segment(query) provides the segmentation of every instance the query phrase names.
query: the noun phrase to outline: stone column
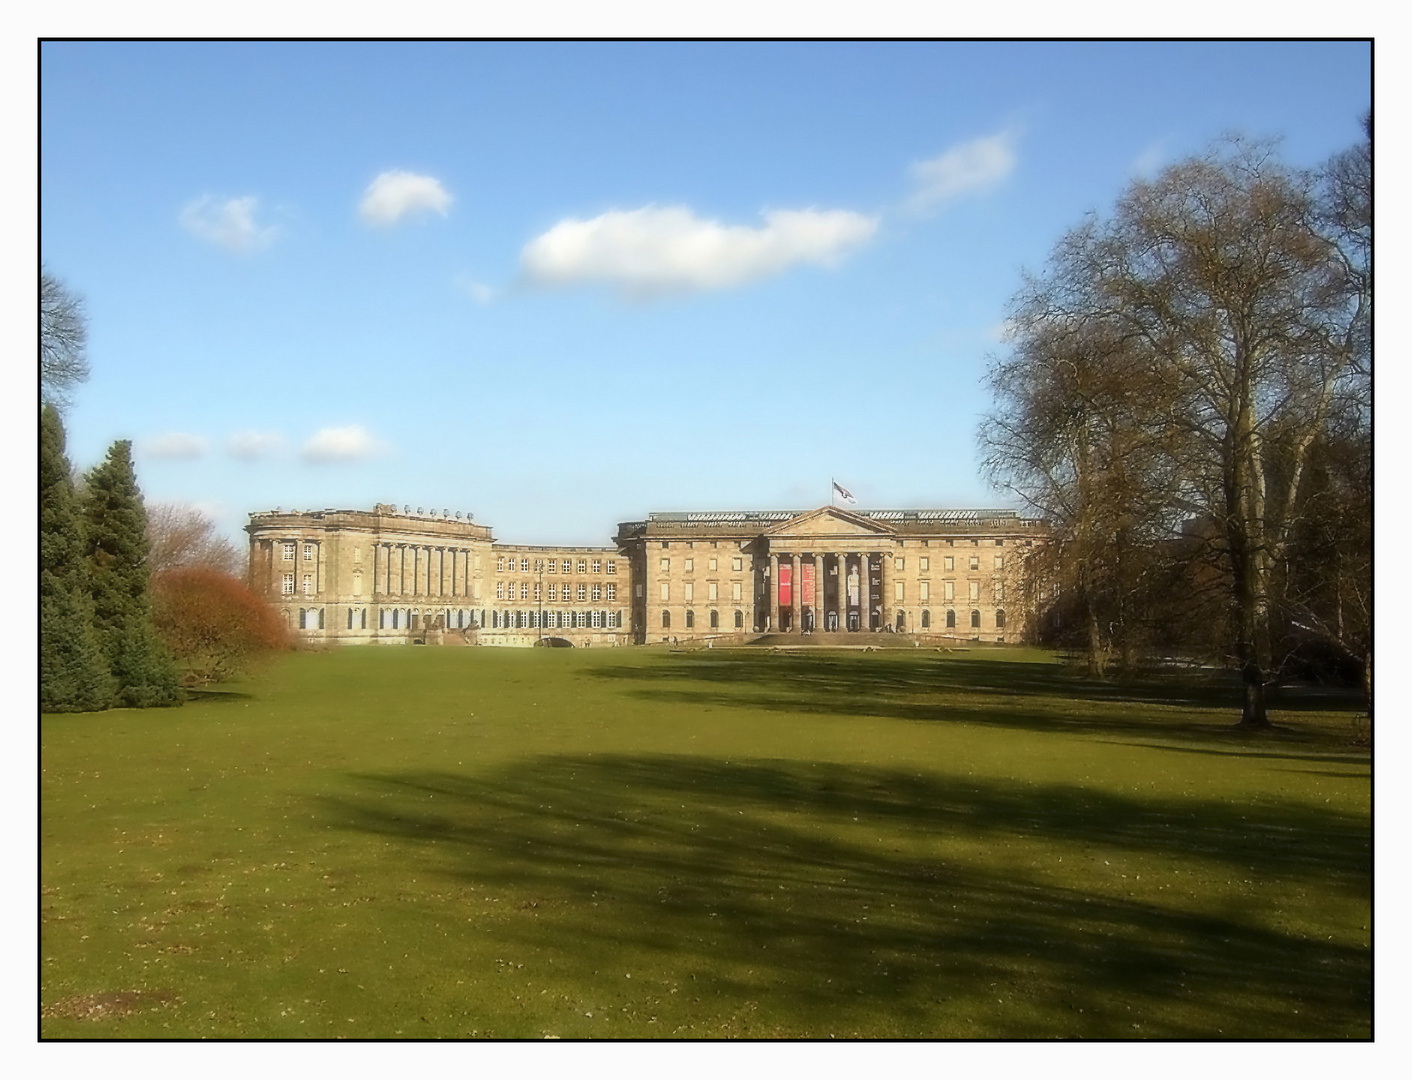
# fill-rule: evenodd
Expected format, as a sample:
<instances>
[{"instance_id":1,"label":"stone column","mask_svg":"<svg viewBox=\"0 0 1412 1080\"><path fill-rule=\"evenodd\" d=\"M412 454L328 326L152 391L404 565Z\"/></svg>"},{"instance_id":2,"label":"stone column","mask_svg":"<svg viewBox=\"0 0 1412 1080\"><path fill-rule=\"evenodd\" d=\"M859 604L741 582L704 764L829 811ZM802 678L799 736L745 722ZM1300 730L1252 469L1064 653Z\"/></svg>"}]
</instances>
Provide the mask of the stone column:
<instances>
[{"instance_id":1,"label":"stone column","mask_svg":"<svg viewBox=\"0 0 1412 1080\"><path fill-rule=\"evenodd\" d=\"M802 560L800 554L796 553L790 556L791 568L791 624L793 632L798 633L802 632L802 621L803 599L801 593L800 569Z\"/></svg>"},{"instance_id":2,"label":"stone column","mask_svg":"<svg viewBox=\"0 0 1412 1080\"><path fill-rule=\"evenodd\" d=\"M811 599L815 631L823 631L826 626L826 617L823 600L824 594L824 556L817 553L814 557L815 569L814 592Z\"/></svg>"},{"instance_id":3,"label":"stone column","mask_svg":"<svg viewBox=\"0 0 1412 1080\"><path fill-rule=\"evenodd\" d=\"M779 631L779 556L774 552L770 552L770 631L777 635Z\"/></svg>"}]
</instances>

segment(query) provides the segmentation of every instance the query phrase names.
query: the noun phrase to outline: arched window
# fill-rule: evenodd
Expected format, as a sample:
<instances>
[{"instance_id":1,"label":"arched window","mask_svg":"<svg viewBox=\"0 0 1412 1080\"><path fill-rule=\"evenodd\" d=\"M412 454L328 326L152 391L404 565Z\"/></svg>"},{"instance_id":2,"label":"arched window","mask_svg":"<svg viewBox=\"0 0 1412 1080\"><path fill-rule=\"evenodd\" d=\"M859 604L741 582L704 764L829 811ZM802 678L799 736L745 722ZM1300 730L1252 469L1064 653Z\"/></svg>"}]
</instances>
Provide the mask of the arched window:
<instances>
[{"instance_id":1,"label":"arched window","mask_svg":"<svg viewBox=\"0 0 1412 1080\"><path fill-rule=\"evenodd\" d=\"M921 614L921 627L923 630L930 629L931 623L929 610L924 609Z\"/></svg>"},{"instance_id":2,"label":"arched window","mask_svg":"<svg viewBox=\"0 0 1412 1080\"><path fill-rule=\"evenodd\" d=\"M954 629L957 625L957 621L956 612L953 610L948 610L946 614L946 627L949 629Z\"/></svg>"},{"instance_id":3,"label":"arched window","mask_svg":"<svg viewBox=\"0 0 1412 1080\"><path fill-rule=\"evenodd\" d=\"M367 626L367 609L365 608L360 609L360 624L359 629L366 630Z\"/></svg>"},{"instance_id":4,"label":"arched window","mask_svg":"<svg viewBox=\"0 0 1412 1080\"><path fill-rule=\"evenodd\" d=\"M671 624L670 617L670 612L666 610L662 610L661 623L663 629L670 629Z\"/></svg>"},{"instance_id":5,"label":"arched window","mask_svg":"<svg viewBox=\"0 0 1412 1080\"><path fill-rule=\"evenodd\" d=\"M998 609L995 617L997 629L1003 629L1005 626L1005 613L1003 609Z\"/></svg>"},{"instance_id":6,"label":"arched window","mask_svg":"<svg viewBox=\"0 0 1412 1080\"><path fill-rule=\"evenodd\" d=\"M719 614L717 610L712 609L709 614L709 625L711 629L719 629Z\"/></svg>"},{"instance_id":7,"label":"arched window","mask_svg":"<svg viewBox=\"0 0 1412 1080\"><path fill-rule=\"evenodd\" d=\"M688 610L685 614L685 627L691 630L694 626L694 613L692 610Z\"/></svg>"},{"instance_id":8,"label":"arched window","mask_svg":"<svg viewBox=\"0 0 1412 1080\"><path fill-rule=\"evenodd\" d=\"M971 615L971 627L975 629L979 629L981 625L981 615L979 610L972 610Z\"/></svg>"},{"instance_id":9,"label":"arched window","mask_svg":"<svg viewBox=\"0 0 1412 1080\"><path fill-rule=\"evenodd\" d=\"M354 609L349 608L347 614L347 629L352 630L354 627Z\"/></svg>"},{"instance_id":10,"label":"arched window","mask_svg":"<svg viewBox=\"0 0 1412 1080\"><path fill-rule=\"evenodd\" d=\"M298 628L302 630L306 628L306 609L300 608L298 611Z\"/></svg>"},{"instance_id":11,"label":"arched window","mask_svg":"<svg viewBox=\"0 0 1412 1080\"><path fill-rule=\"evenodd\" d=\"M744 619L743 612L737 609L734 616L734 624L736 629L743 629L744 625Z\"/></svg>"}]
</instances>

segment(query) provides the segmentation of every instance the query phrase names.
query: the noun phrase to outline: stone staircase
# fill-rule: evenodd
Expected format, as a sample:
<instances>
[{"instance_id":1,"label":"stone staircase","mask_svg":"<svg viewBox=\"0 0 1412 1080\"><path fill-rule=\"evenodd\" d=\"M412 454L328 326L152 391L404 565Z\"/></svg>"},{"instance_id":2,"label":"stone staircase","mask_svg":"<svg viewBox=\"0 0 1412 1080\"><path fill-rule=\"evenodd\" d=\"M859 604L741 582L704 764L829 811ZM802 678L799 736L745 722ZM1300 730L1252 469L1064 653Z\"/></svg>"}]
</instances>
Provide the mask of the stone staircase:
<instances>
[{"instance_id":1,"label":"stone staircase","mask_svg":"<svg viewBox=\"0 0 1412 1080\"><path fill-rule=\"evenodd\" d=\"M809 634L779 633L767 633L750 640L749 645L780 648L847 648L858 649L917 648L920 642L914 635L903 633L871 632L817 632Z\"/></svg>"}]
</instances>

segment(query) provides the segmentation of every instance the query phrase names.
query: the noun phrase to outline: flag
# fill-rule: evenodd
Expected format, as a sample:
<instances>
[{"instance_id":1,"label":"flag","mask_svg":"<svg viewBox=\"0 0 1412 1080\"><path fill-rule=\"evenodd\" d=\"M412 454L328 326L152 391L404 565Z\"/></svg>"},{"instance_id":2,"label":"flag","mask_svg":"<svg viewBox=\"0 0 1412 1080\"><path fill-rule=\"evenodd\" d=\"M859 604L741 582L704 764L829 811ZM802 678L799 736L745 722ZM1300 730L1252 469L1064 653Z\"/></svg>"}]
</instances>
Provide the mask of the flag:
<instances>
[{"instance_id":1,"label":"flag","mask_svg":"<svg viewBox=\"0 0 1412 1080\"><path fill-rule=\"evenodd\" d=\"M856 498L836 481L832 481L832 487L834 492L845 500L850 503L856 503Z\"/></svg>"}]
</instances>

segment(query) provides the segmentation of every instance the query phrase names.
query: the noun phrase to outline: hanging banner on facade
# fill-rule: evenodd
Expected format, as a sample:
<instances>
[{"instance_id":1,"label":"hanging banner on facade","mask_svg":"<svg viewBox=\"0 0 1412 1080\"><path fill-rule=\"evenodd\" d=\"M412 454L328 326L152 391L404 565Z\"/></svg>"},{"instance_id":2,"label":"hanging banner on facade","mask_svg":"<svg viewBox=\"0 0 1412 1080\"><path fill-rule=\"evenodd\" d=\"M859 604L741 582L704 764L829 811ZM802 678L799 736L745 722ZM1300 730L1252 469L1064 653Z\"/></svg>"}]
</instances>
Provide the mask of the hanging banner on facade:
<instances>
[{"instance_id":1,"label":"hanging banner on facade","mask_svg":"<svg viewBox=\"0 0 1412 1080\"><path fill-rule=\"evenodd\" d=\"M813 608L815 589L815 566L812 560L804 562L801 566L800 586L802 606Z\"/></svg>"},{"instance_id":2,"label":"hanging banner on facade","mask_svg":"<svg viewBox=\"0 0 1412 1080\"><path fill-rule=\"evenodd\" d=\"M778 595L778 602L781 607L790 607L792 603L792 590L791 586L792 566L782 561L779 566Z\"/></svg>"}]
</instances>

